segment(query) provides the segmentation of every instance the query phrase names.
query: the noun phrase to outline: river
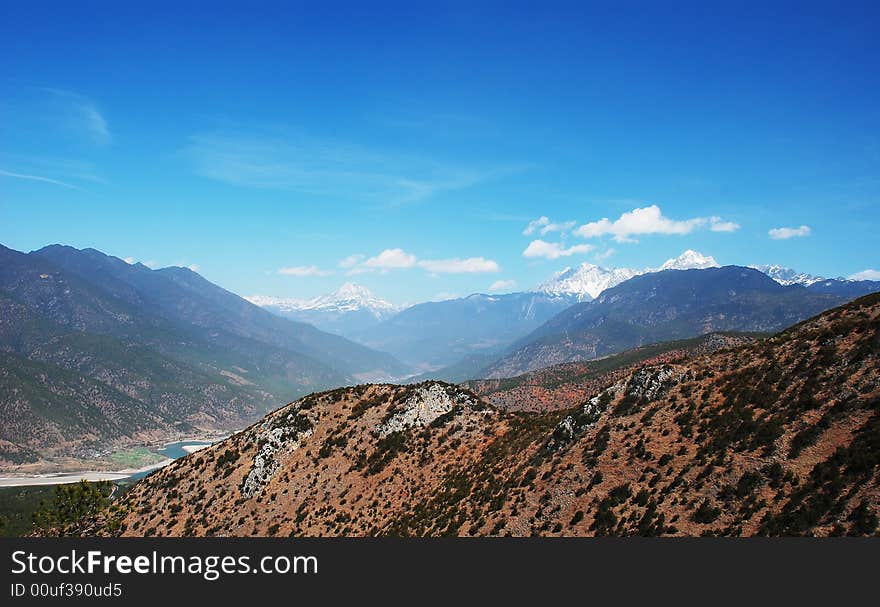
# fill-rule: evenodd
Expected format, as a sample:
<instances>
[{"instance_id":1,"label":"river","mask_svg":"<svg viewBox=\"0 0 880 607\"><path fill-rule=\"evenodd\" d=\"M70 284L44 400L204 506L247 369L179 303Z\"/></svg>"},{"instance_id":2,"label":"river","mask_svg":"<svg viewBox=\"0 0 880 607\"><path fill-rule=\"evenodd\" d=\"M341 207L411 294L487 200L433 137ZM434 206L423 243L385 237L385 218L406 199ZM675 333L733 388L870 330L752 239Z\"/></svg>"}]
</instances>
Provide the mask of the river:
<instances>
[{"instance_id":1,"label":"river","mask_svg":"<svg viewBox=\"0 0 880 607\"><path fill-rule=\"evenodd\" d=\"M169 443L154 451L166 458L155 464L135 469L126 469L114 471L96 471L90 470L78 472L69 472L23 476L0 476L0 487L5 487L64 484L75 483L81 480L93 481L106 480L119 482L124 481L136 481L146 476L151 472L195 451L213 444L209 441L190 440Z\"/></svg>"}]
</instances>

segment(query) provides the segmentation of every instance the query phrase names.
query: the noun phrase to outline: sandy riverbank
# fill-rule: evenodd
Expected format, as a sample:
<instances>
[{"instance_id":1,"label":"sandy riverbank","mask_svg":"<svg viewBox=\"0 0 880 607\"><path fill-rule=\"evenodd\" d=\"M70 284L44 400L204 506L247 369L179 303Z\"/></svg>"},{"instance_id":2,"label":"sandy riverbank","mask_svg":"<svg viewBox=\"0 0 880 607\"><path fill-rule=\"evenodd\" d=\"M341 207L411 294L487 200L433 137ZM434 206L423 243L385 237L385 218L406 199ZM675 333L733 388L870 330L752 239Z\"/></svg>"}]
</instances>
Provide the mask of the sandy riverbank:
<instances>
[{"instance_id":1,"label":"sandy riverbank","mask_svg":"<svg viewBox=\"0 0 880 607\"><path fill-rule=\"evenodd\" d=\"M182 448L185 451L190 454L203 449L212 446L209 444L190 444L186 445L183 445Z\"/></svg>"},{"instance_id":2,"label":"sandy riverbank","mask_svg":"<svg viewBox=\"0 0 880 607\"><path fill-rule=\"evenodd\" d=\"M166 466L175 460L169 458L148 466L111 471L87 471L67 473L32 475L8 476L0 477L0 487L68 484L86 480L92 482L102 480L108 480L112 481L124 479L135 474L146 472Z\"/></svg>"}]
</instances>

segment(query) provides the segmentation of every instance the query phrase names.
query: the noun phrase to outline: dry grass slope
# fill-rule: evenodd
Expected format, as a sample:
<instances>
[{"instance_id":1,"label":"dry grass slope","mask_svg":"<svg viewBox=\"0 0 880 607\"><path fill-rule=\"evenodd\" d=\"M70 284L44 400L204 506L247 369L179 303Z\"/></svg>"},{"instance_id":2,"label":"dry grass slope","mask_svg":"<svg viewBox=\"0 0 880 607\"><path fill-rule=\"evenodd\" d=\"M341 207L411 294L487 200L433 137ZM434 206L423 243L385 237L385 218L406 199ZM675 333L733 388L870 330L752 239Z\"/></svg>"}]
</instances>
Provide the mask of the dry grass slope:
<instances>
[{"instance_id":1,"label":"dry grass slope","mask_svg":"<svg viewBox=\"0 0 880 607\"><path fill-rule=\"evenodd\" d=\"M410 386L364 385L311 395L285 406L239 434L153 474L128 493L115 512L96 521L90 532L130 535L440 536L445 535L664 535L877 535L880 489L880 295L872 295L823 314L768 339L675 361L641 366L601 388L584 390L577 408L539 413L502 411L461 387L432 382Z\"/></svg>"}]
</instances>

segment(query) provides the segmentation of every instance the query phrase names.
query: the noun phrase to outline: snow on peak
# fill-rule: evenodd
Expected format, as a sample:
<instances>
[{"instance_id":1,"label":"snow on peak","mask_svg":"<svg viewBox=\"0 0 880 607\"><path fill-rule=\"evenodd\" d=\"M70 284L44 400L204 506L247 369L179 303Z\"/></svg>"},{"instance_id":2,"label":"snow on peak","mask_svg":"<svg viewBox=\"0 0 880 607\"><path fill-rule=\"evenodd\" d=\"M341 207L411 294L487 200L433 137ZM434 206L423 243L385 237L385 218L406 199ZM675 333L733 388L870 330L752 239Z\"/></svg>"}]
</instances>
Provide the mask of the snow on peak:
<instances>
[{"instance_id":1,"label":"snow on peak","mask_svg":"<svg viewBox=\"0 0 880 607\"><path fill-rule=\"evenodd\" d=\"M638 275L665 270L703 269L720 266L715 259L693 250L687 250L677 257L666 261L658 268L646 268L642 270L627 268L618 268L608 269L586 262L574 268L568 267L556 273L547 281L537 287L536 291L557 295L576 296L579 301L588 301L597 297L604 290L615 286Z\"/></svg>"},{"instance_id":2,"label":"snow on peak","mask_svg":"<svg viewBox=\"0 0 880 607\"><path fill-rule=\"evenodd\" d=\"M347 282L340 287L330 297L337 301L353 301L360 302L365 307L375 304L384 307L389 306L393 307L390 303L373 295L368 288L362 286L351 282Z\"/></svg>"},{"instance_id":3,"label":"snow on peak","mask_svg":"<svg viewBox=\"0 0 880 607\"><path fill-rule=\"evenodd\" d=\"M631 278L640 272L626 268L608 269L586 262L574 268L568 268L556 273L547 281L537 287L537 291L559 296L563 295L576 296L579 301L588 301L595 298L604 290Z\"/></svg>"},{"instance_id":4,"label":"snow on peak","mask_svg":"<svg viewBox=\"0 0 880 607\"><path fill-rule=\"evenodd\" d=\"M669 259L660 266L659 271L673 269L679 270L690 269L704 269L708 268L719 267L717 261L711 256L707 256L693 250L685 250L682 254L675 258Z\"/></svg>"},{"instance_id":5,"label":"snow on peak","mask_svg":"<svg viewBox=\"0 0 880 607\"><path fill-rule=\"evenodd\" d=\"M798 285L808 286L825 280L825 278L804 273L798 272L796 270L778 265L753 265L748 267L750 267L764 273L778 283L784 285Z\"/></svg>"},{"instance_id":6,"label":"snow on peak","mask_svg":"<svg viewBox=\"0 0 880 607\"><path fill-rule=\"evenodd\" d=\"M282 312L305 311L340 312L352 312L362 310L369 312L378 319L385 318L398 311L398 307L391 303L375 296L365 287L350 282L344 284L333 293L320 296L305 300L256 295L245 298L250 302L262 307L273 307Z\"/></svg>"}]
</instances>

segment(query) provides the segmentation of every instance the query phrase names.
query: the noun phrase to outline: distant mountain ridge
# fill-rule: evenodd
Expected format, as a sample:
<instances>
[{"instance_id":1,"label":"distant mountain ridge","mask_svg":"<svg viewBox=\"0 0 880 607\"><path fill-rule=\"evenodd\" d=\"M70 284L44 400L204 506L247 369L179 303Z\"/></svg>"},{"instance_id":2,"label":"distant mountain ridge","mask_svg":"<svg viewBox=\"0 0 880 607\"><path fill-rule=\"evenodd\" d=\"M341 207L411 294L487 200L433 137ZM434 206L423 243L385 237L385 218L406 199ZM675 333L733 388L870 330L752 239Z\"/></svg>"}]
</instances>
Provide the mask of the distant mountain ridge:
<instances>
[{"instance_id":1,"label":"distant mountain ridge","mask_svg":"<svg viewBox=\"0 0 880 607\"><path fill-rule=\"evenodd\" d=\"M701 269L719 266L714 258L692 250L686 250L680 256L667 260L658 268L648 268L641 270L626 268L616 268L608 269L586 262L574 268L568 267L555 274L547 281L538 286L534 291L560 296L574 297L580 302L593 300L603 291L642 274L671 269Z\"/></svg>"},{"instance_id":2,"label":"distant mountain ridge","mask_svg":"<svg viewBox=\"0 0 880 607\"><path fill-rule=\"evenodd\" d=\"M527 292L496 295L476 294L467 297L437 302L428 302L409 307L385 321L363 331L352 334L352 338L371 347L391 353L399 359L424 369L444 367L474 356L496 355L509 345L576 301L569 297Z\"/></svg>"},{"instance_id":3,"label":"distant mountain ridge","mask_svg":"<svg viewBox=\"0 0 880 607\"><path fill-rule=\"evenodd\" d=\"M825 280L824 278L801 272L785 267L777 265L755 265L749 266L769 276L781 285L798 285L809 286L817 282ZM836 280L844 280L846 279L840 278Z\"/></svg>"},{"instance_id":4,"label":"distant mountain ridge","mask_svg":"<svg viewBox=\"0 0 880 607\"><path fill-rule=\"evenodd\" d=\"M336 292L307 299L283 298L269 296L255 295L245 298L250 302L284 317L314 325L324 330L344 335L368 328L393 316L403 308L378 297L365 287L347 281Z\"/></svg>"},{"instance_id":5,"label":"distant mountain ridge","mask_svg":"<svg viewBox=\"0 0 880 607\"><path fill-rule=\"evenodd\" d=\"M551 386L568 385L572 407L540 413L511 413L460 387L431 381L411 386L363 385L310 395L283 407L243 431L153 473L122 496L117 506L72 531L89 535L156 536L432 536L872 536L878 534L880 399L877 377L880 372L880 294L830 311L771 337L669 360L644 361L594 385L562 370ZM770 278L750 269L745 281Z\"/></svg>"},{"instance_id":6,"label":"distant mountain ridge","mask_svg":"<svg viewBox=\"0 0 880 607\"><path fill-rule=\"evenodd\" d=\"M54 245L26 254L0 246L0 351L6 355L0 395L0 414L4 419L0 439L32 453L47 449L70 453L119 442L158 438L195 429L220 429L239 426L273 404L316 389L361 381L369 377L388 379L408 374L408 369L392 357L305 324L282 319L213 284L187 268L148 269L93 250Z\"/></svg>"},{"instance_id":7,"label":"distant mountain ridge","mask_svg":"<svg viewBox=\"0 0 880 607\"><path fill-rule=\"evenodd\" d=\"M712 268L721 266L713 257L693 250L687 250L677 257L669 259L658 267L641 269L625 268L606 268L586 262L576 267L566 267L533 290L554 295L574 297L580 302L593 300L602 292L636 276L672 269L679 270ZM857 296L873 292L875 281L853 280L841 277L835 278L826 278L809 274L778 265L751 265L747 267L759 270L783 286L800 285L807 287L824 283L824 292L829 292Z\"/></svg>"},{"instance_id":8,"label":"distant mountain ridge","mask_svg":"<svg viewBox=\"0 0 880 607\"><path fill-rule=\"evenodd\" d=\"M736 266L687 270L670 270L640 275L604 291L595 300L576 304L557 315L513 345L503 357L484 371L483 376L490 378L510 377L556 364L592 359L651 343L688 338L715 331L776 331L855 297L847 293L836 293L836 287L827 292L797 285L783 286L758 270ZM874 290L880 290L880 284L876 284Z\"/></svg>"}]
</instances>

